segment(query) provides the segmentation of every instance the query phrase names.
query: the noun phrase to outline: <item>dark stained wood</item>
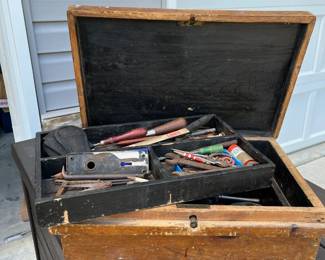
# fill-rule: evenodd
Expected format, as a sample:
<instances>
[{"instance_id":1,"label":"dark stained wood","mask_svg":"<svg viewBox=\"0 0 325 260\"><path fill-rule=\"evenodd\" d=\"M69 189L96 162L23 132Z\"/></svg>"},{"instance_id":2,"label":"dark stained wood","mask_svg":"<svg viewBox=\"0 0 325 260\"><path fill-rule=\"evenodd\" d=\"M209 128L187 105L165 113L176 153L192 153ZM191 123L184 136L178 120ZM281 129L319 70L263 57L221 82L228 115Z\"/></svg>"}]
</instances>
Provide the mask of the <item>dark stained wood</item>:
<instances>
[{"instance_id":1,"label":"dark stained wood","mask_svg":"<svg viewBox=\"0 0 325 260\"><path fill-rule=\"evenodd\" d=\"M282 162L290 173L290 177L293 178L294 182L291 182L291 187L294 185L298 185L300 188L308 198L308 199L312 204L315 207L324 208L323 204L313 190L302 176L294 165L280 146L276 141L276 140L272 138L256 137L248 137L247 139L252 141L254 143L258 143L259 141L263 142L267 142L271 144L274 149L275 153L278 155ZM283 170L283 168L280 169Z\"/></svg>"},{"instance_id":2,"label":"dark stained wood","mask_svg":"<svg viewBox=\"0 0 325 260\"><path fill-rule=\"evenodd\" d=\"M208 198L221 194L232 194L266 188L271 186L273 174L275 166L270 160L259 151L252 146L240 136L235 134L231 128L216 116L211 119L213 127L224 129L228 133L233 133L229 136L225 136L210 138L206 140L188 141L180 142L172 146L160 145L150 147L150 167L153 178L150 182L123 186L117 186L107 190L96 190L89 192L66 194L57 197L55 192L50 194L51 189L48 189L49 185L43 185L47 180L60 171L65 163L65 156L58 157L42 158L38 162L37 180L41 179L42 186L38 188L43 192L37 194L37 199L35 207L37 212L39 222L41 226L49 226L67 222L67 218L70 223L76 223L83 220L102 216L142 209ZM251 155L259 164L254 166L233 168L224 170L177 177L173 176L171 171L162 166L157 157L162 156L172 148L176 148L190 151L198 148L233 139L236 139L241 148ZM308 206L304 200L301 205ZM138 127L143 127L140 122ZM38 145L42 142L38 140ZM187 120L193 120L192 117Z\"/></svg>"},{"instance_id":3,"label":"dark stained wood","mask_svg":"<svg viewBox=\"0 0 325 260\"><path fill-rule=\"evenodd\" d=\"M311 14L302 12L270 12L167 10L77 7L73 7L68 10L70 33L74 60L78 60L75 67L83 126L144 120L208 113L216 113L238 130L259 131L260 135L270 135L277 136L290 98L313 27L315 18Z\"/></svg>"}]
</instances>

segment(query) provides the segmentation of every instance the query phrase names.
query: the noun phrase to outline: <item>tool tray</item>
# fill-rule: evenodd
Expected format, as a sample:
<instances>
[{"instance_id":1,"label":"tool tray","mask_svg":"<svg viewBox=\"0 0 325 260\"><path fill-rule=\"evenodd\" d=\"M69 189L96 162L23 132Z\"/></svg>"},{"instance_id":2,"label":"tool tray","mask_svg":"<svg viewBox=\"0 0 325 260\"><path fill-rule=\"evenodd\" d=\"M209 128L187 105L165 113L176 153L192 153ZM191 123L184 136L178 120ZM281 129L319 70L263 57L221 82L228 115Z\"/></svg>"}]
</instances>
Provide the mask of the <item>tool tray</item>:
<instances>
[{"instance_id":1,"label":"tool tray","mask_svg":"<svg viewBox=\"0 0 325 260\"><path fill-rule=\"evenodd\" d=\"M63 195L55 199L47 182L51 175L60 171L64 161L63 157L48 157L42 149L43 133L37 135L37 198L36 206L38 221L43 226L69 222L76 222L99 216L180 202L202 199L222 193L237 193L271 188L278 195L283 193L282 199L291 195L290 190L297 196L298 189L285 186L299 186L282 166L277 156L270 157L274 164L263 155L269 156L269 148L264 147L259 151L248 144L242 136L274 138L278 136L312 29L314 18L308 14L286 13L285 17L275 13L260 14L240 12L221 13L213 11L183 10L156 10L84 7L80 6L68 10L68 20L82 123L90 142L94 143L109 136L140 126L155 126L169 118L198 116L204 114L216 114L214 125L225 131L226 137L216 137L215 142L235 138L260 164L255 166L232 169L220 172L179 177L169 177L157 159L164 147L159 144L150 147L151 169L156 179L149 182L104 190ZM197 141L174 140L177 147L197 147Z\"/></svg>"},{"instance_id":2,"label":"tool tray","mask_svg":"<svg viewBox=\"0 0 325 260\"><path fill-rule=\"evenodd\" d=\"M222 120L215 115L205 127L213 127L226 135L202 140L190 140L179 138L168 140L162 143L168 144L164 146L157 145L149 146L149 152L151 179L146 183L138 183L130 185L118 186L103 190L79 192L71 191L58 197L54 195L60 187L54 183L52 176L60 172L65 163L65 156L48 157L42 146L42 141L47 133L38 133L36 141L40 158L37 162L37 173L39 184L35 186L41 189L37 191L38 201L36 207L38 214L38 220L41 225L54 225L64 221L59 212L69 211L69 221L73 222L103 215L126 212L139 209L207 198L221 194L230 194L271 187L274 168L274 164L246 141ZM190 149L222 142L237 139L239 146L252 156L260 164L253 166L244 166L237 168L225 169L217 172L199 173L187 176L172 176L164 170L158 158L163 150L169 147L173 147ZM172 119L114 125L84 128L89 141L95 143L105 137L118 134L139 127L149 127L159 125ZM98 211L80 211L80 207L87 207L101 209ZM199 115L186 118L189 123L201 117ZM123 150L136 148L120 148Z\"/></svg>"}]
</instances>

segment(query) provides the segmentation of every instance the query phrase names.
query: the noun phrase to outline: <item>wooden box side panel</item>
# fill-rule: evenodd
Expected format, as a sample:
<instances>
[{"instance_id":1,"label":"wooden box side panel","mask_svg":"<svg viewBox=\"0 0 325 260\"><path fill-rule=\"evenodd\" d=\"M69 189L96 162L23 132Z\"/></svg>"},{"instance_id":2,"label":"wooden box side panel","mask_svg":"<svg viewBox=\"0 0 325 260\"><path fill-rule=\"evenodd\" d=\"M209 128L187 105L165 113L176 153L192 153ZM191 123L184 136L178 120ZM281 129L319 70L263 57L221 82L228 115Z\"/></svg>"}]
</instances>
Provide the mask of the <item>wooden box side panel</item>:
<instances>
[{"instance_id":1,"label":"wooden box side panel","mask_svg":"<svg viewBox=\"0 0 325 260\"><path fill-rule=\"evenodd\" d=\"M280 157L281 159L287 167L291 175L292 175L296 182L300 187L314 207L324 208L323 204L320 200L315 193L307 183L300 173L280 146L276 141L275 139L271 138L251 138L251 140L266 140L270 142Z\"/></svg>"},{"instance_id":2,"label":"wooden box side panel","mask_svg":"<svg viewBox=\"0 0 325 260\"><path fill-rule=\"evenodd\" d=\"M218 259L299 259L304 260L311 259L315 259L319 245L319 239L300 238L268 237L229 237L207 236L174 236L169 234L158 236L150 236L144 235L134 236L130 235L110 236L109 234L103 235L88 235L90 234L77 235L73 233L62 237L62 242L65 259L137 259L141 260L148 259Z\"/></svg>"}]
</instances>

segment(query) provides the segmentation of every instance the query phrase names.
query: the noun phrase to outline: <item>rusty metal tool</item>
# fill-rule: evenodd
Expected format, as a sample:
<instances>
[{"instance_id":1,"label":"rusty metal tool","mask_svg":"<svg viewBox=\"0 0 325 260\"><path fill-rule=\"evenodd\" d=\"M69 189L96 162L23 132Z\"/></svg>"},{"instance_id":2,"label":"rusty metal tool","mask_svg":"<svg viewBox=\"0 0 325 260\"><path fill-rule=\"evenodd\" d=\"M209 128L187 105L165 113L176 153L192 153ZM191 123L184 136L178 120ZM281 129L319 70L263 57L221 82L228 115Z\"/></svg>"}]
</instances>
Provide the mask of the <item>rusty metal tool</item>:
<instances>
[{"instance_id":1,"label":"rusty metal tool","mask_svg":"<svg viewBox=\"0 0 325 260\"><path fill-rule=\"evenodd\" d=\"M184 151L176 149L172 149L173 152L187 159L201 163L207 164L210 165L214 165L225 168L230 167L224 163L224 162L216 160L211 159L207 157L204 157L199 155Z\"/></svg>"},{"instance_id":2,"label":"rusty metal tool","mask_svg":"<svg viewBox=\"0 0 325 260\"><path fill-rule=\"evenodd\" d=\"M196 136L204 135L214 133L216 132L216 128L210 128L206 129L198 130L194 132L189 134L189 136L193 137Z\"/></svg>"},{"instance_id":3,"label":"rusty metal tool","mask_svg":"<svg viewBox=\"0 0 325 260\"><path fill-rule=\"evenodd\" d=\"M189 160L182 158L176 154L172 153L168 153L164 155L167 159L164 161L169 164L174 165L178 164L183 165L194 167L200 169L207 170L211 170L215 169L216 170L221 168L215 166L197 162Z\"/></svg>"},{"instance_id":4,"label":"rusty metal tool","mask_svg":"<svg viewBox=\"0 0 325 260\"><path fill-rule=\"evenodd\" d=\"M121 176L125 175L142 176L149 172L149 156L147 148L141 148L137 149L118 151L94 152L80 153L74 154L70 154L66 156L66 175L73 177L75 175L87 175L96 176L101 179L103 178L102 175L112 175Z\"/></svg>"}]
</instances>

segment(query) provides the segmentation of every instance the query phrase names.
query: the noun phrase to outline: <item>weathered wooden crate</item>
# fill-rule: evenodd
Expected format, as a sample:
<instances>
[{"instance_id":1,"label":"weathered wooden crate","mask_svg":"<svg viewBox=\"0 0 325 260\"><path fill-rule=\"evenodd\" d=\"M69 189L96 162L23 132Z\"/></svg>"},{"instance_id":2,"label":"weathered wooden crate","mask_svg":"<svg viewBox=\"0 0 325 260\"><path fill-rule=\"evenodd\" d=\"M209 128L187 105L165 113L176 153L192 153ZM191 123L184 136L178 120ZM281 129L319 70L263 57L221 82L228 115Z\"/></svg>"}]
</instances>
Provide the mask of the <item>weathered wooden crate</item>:
<instances>
[{"instance_id":1,"label":"weathered wooden crate","mask_svg":"<svg viewBox=\"0 0 325 260\"><path fill-rule=\"evenodd\" d=\"M61 237L66 259L153 259L209 259L213 258L226 259L315 259L320 239L325 230L325 208L276 142L301 65L314 26L315 16L305 12L263 12L133 9L89 7L77 6L69 9L68 18L82 121L85 127L101 129L100 125L113 124L212 113L216 114L235 129L234 135L240 133L275 164L274 176L270 185L250 192L268 202L263 206L212 205L196 202L143 210L98 218L77 223L68 223L51 227L50 232ZM90 217L93 211L86 208L73 211L73 205L79 198L65 201L57 200L56 206L50 201L47 208L57 213L50 216L45 214L46 204L39 200L35 205L45 225L66 221L73 222ZM64 211L72 211L72 218L64 218ZM76 217L86 211L83 218ZM104 201L97 205L105 205Z\"/></svg>"}]
</instances>

